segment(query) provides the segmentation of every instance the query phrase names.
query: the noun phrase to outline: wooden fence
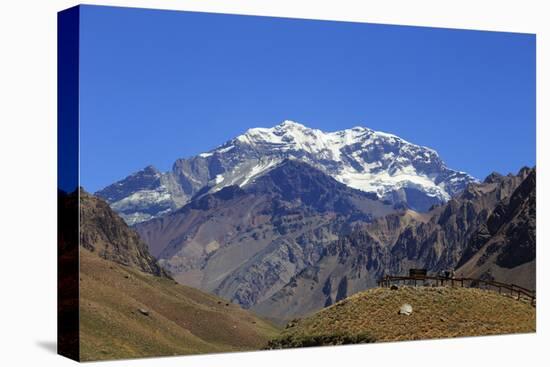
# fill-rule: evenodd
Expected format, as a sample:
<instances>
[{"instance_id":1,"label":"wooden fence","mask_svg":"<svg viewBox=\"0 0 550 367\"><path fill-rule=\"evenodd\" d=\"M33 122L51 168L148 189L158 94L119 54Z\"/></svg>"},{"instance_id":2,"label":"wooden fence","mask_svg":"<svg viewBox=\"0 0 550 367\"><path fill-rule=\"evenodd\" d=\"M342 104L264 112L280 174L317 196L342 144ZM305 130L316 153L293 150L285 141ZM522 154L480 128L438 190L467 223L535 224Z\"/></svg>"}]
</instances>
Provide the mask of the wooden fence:
<instances>
[{"instance_id":1,"label":"wooden fence","mask_svg":"<svg viewBox=\"0 0 550 367\"><path fill-rule=\"evenodd\" d=\"M517 297L518 300L524 297L530 300L531 305L536 306L536 292L517 285L488 280L469 278L443 277L439 276L396 276L386 275L377 282L380 287L389 287L393 284L397 283L398 284L402 283L416 286L419 281L426 285L426 282L441 286L449 286L453 287L457 286L464 287L477 288L498 291L499 294L508 294L513 297Z\"/></svg>"}]
</instances>

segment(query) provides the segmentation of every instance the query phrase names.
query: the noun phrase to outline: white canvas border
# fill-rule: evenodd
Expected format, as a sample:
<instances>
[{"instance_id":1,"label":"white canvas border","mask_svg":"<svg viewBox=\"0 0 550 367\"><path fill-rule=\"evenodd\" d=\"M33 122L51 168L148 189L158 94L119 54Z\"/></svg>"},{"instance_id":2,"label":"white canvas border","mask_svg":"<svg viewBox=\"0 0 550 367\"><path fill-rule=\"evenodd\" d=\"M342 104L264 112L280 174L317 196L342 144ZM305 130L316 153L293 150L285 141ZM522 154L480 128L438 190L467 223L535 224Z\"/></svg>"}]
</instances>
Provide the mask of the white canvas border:
<instances>
[{"instance_id":1,"label":"white canvas border","mask_svg":"<svg viewBox=\"0 0 550 367\"><path fill-rule=\"evenodd\" d=\"M68 365L72 362L52 353L56 332L56 217L56 12L78 3L71 1L2 1L0 15L1 54L0 63L1 120L0 149L2 176L0 183L3 203L1 212L3 261L1 268L4 291L0 316L2 353L0 359L2 365ZM537 252L538 313L537 334L456 339L292 350L272 352L258 352L107 362L101 365L160 366L292 366L301 365L334 366L344 364L357 365L454 366L475 365L539 365L538 360L548 360L549 322L547 288L548 236L548 196L543 188L550 187L547 166L549 148L544 143L548 135L548 102L550 34L545 15L544 1L450 1L406 0L379 2L340 0L336 1L276 0L177 1L173 0L88 1L92 4L157 8L349 21L532 33L537 33L537 169L538 173Z\"/></svg>"}]
</instances>

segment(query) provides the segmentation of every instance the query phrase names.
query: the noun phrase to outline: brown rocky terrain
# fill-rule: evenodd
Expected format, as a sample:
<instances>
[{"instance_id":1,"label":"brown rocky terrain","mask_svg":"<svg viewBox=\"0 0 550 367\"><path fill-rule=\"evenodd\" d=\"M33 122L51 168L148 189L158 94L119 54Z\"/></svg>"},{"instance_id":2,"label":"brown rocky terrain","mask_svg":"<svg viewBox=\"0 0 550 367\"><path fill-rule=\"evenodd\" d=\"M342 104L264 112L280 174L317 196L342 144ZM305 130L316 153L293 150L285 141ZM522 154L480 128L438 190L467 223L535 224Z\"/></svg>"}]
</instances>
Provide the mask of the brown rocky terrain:
<instances>
[{"instance_id":1,"label":"brown rocky terrain","mask_svg":"<svg viewBox=\"0 0 550 367\"><path fill-rule=\"evenodd\" d=\"M470 260L457 271L465 276L480 276L533 288L535 276L534 268L535 178L535 169L523 169L516 175L501 176L494 173L481 183L470 184L464 192L447 203L423 214L409 211L380 218L371 223L356 227L349 235L345 235L325 246L318 261L300 272L270 298L253 306L254 311L279 323L283 324L290 319L307 315L365 289L375 287L378 279L385 274L406 274L409 268L426 268L432 273L455 268L471 256ZM484 238L484 228L491 228L493 235ZM481 241L481 251L473 247Z\"/></svg>"},{"instance_id":2,"label":"brown rocky terrain","mask_svg":"<svg viewBox=\"0 0 550 367\"><path fill-rule=\"evenodd\" d=\"M295 275L308 266L317 262L325 246L337 239L340 233L355 222L366 222L394 211L392 206L379 200L373 195L349 188L309 165L295 160L287 160L242 188L235 186L227 187L215 193L198 197L189 204L170 214L135 226L163 267L169 270L179 282L208 291L229 299L247 308L269 297L285 285Z\"/></svg>"},{"instance_id":3,"label":"brown rocky terrain","mask_svg":"<svg viewBox=\"0 0 550 367\"><path fill-rule=\"evenodd\" d=\"M536 289L536 172L534 168L509 198L502 200L492 212L485 225L481 225L470 241L458 265L457 273L470 277L501 281L515 284L532 289Z\"/></svg>"},{"instance_id":4,"label":"brown rocky terrain","mask_svg":"<svg viewBox=\"0 0 550 367\"><path fill-rule=\"evenodd\" d=\"M155 258L150 255L147 245L141 239L138 234L125 223L120 216L113 211L105 201L87 193L81 189L80 194L80 245L104 259L116 262L123 265L134 267L144 272L150 273L159 276L167 277L169 275L158 264Z\"/></svg>"}]
</instances>

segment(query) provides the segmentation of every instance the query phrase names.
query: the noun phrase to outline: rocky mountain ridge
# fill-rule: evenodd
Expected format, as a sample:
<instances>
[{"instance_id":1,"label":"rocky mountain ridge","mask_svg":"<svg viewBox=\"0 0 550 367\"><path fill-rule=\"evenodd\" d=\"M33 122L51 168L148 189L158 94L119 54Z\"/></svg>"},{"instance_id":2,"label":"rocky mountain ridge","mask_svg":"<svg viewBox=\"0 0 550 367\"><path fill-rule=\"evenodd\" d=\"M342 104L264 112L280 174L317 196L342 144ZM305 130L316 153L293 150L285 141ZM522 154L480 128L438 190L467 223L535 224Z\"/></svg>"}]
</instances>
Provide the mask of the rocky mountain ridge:
<instances>
[{"instance_id":1,"label":"rocky mountain ridge","mask_svg":"<svg viewBox=\"0 0 550 367\"><path fill-rule=\"evenodd\" d=\"M536 173L534 168L533 170L523 172L528 175L510 197L500 201L487 220L485 225L480 226L469 242L458 264L457 272L470 277L502 281L521 285L530 289L536 289Z\"/></svg>"},{"instance_id":2,"label":"rocky mountain ridge","mask_svg":"<svg viewBox=\"0 0 550 367\"><path fill-rule=\"evenodd\" d=\"M353 222L367 222L395 211L392 206L384 203L367 193L349 188L318 170L298 160L286 160L243 187L230 186L213 193L198 197L182 208L160 218L136 225L136 229L163 266L171 272L178 281L220 295L244 306L249 307L270 295L286 284L291 277L306 266L316 261L324 244L334 240Z\"/></svg>"},{"instance_id":3,"label":"rocky mountain ridge","mask_svg":"<svg viewBox=\"0 0 550 367\"><path fill-rule=\"evenodd\" d=\"M113 261L122 265L136 268L141 271L163 277L170 277L166 271L160 266L157 261L149 252L148 246L142 241L138 234L125 223L109 206L106 202L89 194L81 189L79 197L80 223L80 246L106 260Z\"/></svg>"},{"instance_id":4,"label":"rocky mountain ridge","mask_svg":"<svg viewBox=\"0 0 550 367\"><path fill-rule=\"evenodd\" d=\"M360 127L333 132L325 132L291 121L286 121L271 128L253 128L210 151L185 159L177 159L169 172L162 173L150 166L98 191L96 195L103 198L130 224L142 222L152 218L161 216L182 206L198 194L217 191L228 186L243 186L266 171L276 166L286 159L298 159L318 169L349 187L375 194L381 199L395 205L405 206L418 211L426 211L433 205L445 202L465 188L468 183L475 182L474 178L465 173L448 168L434 150L413 144L397 136Z\"/></svg>"},{"instance_id":5,"label":"rocky mountain ridge","mask_svg":"<svg viewBox=\"0 0 550 367\"><path fill-rule=\"evenodd\" d=\"M299 160L286 160L256 177L242 187L236 185L195 197L193 201L168 215L137 225L137 229L161 264L172 272L178 281L217 294L278 322L309 313L332 304L356 292L376 286L376 282L384 273L400 274L412 267L423 267L433 272L455 268L470 248L470 244L502 204L508 201L535 169L523 169L516 175L491 175L483 182L469 184L465 190L444 204L432 208L429 212L421 213L405 209L399 211L371 194L349 188L314 167Z\"/></svg>"},{"instance_id":6,"label":"rocky mountain ridge","mask_svg":"<svg viewBox=\"0 0 550 367\"><path fill-rule=\"evenodd\" d=\"M370 223L358 226L349 234L340 237L326 246L315 264L305 268L270 298L253 306L254 311L279 322L305 315L332 304L352 294L375 286L378 279L385 274L406 274L409 268L426 268L432 273L455 268L466 260L461 260L470 256L478 262L483 257L489 266L495 267L495 263L511 256L515 261L512 268L517 270L519 252L531 262L534 258L535 241L533 232L535 217L533 194L534 169L523 169L516 175L489 177L485 182L472 184L461 194L447 203L422 214L409 211L380 218ZM516 212L509 209L499 209L514 201L514 208L521 208L518 220L511 223L506 219L502 220L503 229L494 233L511 232L524 241L500 241L499 249L493 257L483 256L474 245L482 235L484 226L495 221L495 217L504 218L511 216L518 218L518 214L497 214ZM535 273L532 267L522 271L523 277L514 279L517 284L533 288ZM483 268L462 266L457 271L464 275L483 276ZM483 243L482 251L490 251L491 241ZM505 281L506 271L500 271L498 280ZM513 244L519 249L516 253L505 247Z\"/></svg>"}]
</instances>

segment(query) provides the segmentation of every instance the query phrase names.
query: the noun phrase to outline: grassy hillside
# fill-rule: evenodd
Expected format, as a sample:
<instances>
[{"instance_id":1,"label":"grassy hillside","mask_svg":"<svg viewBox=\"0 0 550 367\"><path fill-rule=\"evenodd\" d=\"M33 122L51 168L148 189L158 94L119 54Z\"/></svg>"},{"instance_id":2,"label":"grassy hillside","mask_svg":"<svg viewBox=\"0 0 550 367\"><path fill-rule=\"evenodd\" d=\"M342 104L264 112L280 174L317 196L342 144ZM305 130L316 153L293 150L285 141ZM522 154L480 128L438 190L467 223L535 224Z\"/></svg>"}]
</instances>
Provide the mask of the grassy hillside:
<instances>
[{"instance_id":1,"label":"grassy hillside","mask_svg":"<svg viewBox=\"0 0 550 367\"><path fill-rule=\"evenodd\" d=\"M536 309L526 302L516 300L509 297L485 290L466 288L433 287L400 287L397 291L386 288L377 288L356 294L318 312L307 318L290 323L280 336L270 341L269 348L282 348L306 346L427 339L496 334L534 332L536 327ZM405 302L413 306L413 313L408 316L397 314L400 308Z\"/></svg>"},{"instance_id":2,"label":"grassy hillside","mask_svg":"<svg viewBox=\"0 0 550 367\"><path fill-rule=\"evenodd\" d=\"M81 331L81 361L108 359L237 351L258 349L265 346L268 340L277 335L277 330L271 325L239 307L219 298L194 289L176 284L173 280L159 277L103 259L84 249L80 249L80 279L81 298L80 309ZM140 309L147 311L148 315L141 313Z\"/></svg>"}]
</instances>

